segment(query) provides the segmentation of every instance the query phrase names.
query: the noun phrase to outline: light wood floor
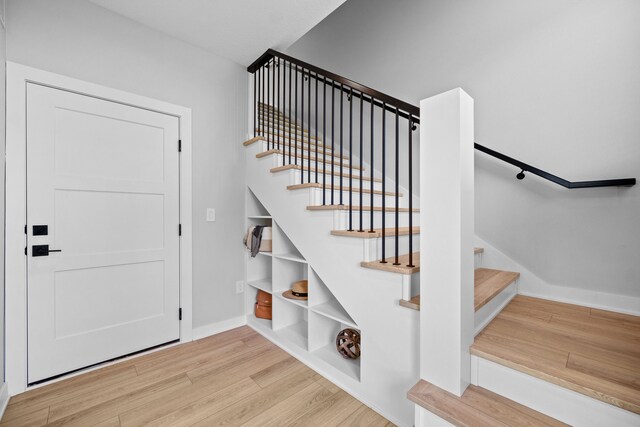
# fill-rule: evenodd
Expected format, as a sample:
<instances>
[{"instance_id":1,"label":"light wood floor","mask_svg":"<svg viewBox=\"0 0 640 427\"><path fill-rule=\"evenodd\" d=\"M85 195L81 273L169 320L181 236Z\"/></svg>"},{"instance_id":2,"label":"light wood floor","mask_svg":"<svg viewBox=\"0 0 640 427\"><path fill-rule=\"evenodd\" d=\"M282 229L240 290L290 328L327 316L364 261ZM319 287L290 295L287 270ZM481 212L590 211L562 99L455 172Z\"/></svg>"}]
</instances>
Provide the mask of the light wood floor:
<instances>
[{"instance_id":1,"label":"light wood floor","mask_svg":"<svg viewBox=\"0 0 640 427\"><path fill-rule=\"evenodd\" d=\"M388 421L247 327L243 327L194 342L173 347L132 359L23 393L11 399L0 426L72 425L85 426L123 426L156 425L179 426L195 425L202 426L290 426L391 426Z\"/></svg>"},{"instance_id":2,"label":"light wood floor","mask_svg":"<svg viewBox=\"0 0 640 427\"><path fill-rule=\"evenodd\" d=\"M476 338L470 352L477 355L600 400L640 414L640 317L621 314L574 305L560 303L518 295Z\"/></svg>"}]
</instances>

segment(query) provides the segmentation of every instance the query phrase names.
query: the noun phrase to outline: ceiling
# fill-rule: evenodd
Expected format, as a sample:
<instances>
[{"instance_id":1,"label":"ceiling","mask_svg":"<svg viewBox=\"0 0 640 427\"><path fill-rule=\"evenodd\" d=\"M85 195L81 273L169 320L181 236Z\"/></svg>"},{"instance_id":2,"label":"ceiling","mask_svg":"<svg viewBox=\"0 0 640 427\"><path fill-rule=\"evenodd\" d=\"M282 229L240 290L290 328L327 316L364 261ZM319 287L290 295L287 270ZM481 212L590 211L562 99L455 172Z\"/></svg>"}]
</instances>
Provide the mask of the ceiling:
<instances>
[{"instance_id":1,"label":"ceiling","mask_svg":"<svg viewBox=\"0 0 640 427\"><path fill-rule=\"evenodd\" d=\"M283 51L347 0L157 0L88 0L96 4L140 23L243 65L248 65L256 59L269 48Z\"/></svg>"}]
</instances>

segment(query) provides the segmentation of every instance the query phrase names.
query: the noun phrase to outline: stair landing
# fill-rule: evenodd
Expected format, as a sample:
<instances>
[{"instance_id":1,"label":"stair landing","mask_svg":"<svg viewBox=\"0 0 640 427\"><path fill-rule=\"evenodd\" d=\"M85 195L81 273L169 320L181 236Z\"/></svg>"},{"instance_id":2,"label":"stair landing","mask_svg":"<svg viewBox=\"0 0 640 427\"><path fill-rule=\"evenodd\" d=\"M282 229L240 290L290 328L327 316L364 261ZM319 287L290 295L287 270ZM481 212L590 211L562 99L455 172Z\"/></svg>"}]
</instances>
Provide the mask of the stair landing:
<instances>
[{"instance_id":1,"label":"stair landing","mask_svg":"<svg viewBox=\"0 0 640 427\"><path fill-rule=\"evenodd\" d=\"M475 339L470 352L475 355L635 413L640 414L640 317L616 313L518 295L505 308Z\"/></svg>"}]
</instances>

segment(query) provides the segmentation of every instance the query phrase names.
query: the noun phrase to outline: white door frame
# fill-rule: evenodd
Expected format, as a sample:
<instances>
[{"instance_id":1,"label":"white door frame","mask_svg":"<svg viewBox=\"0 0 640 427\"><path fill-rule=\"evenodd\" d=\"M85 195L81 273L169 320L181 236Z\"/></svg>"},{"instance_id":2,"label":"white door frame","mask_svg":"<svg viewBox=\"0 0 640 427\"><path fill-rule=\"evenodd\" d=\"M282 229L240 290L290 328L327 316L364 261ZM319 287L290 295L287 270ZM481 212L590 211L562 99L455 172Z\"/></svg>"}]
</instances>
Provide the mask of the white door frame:
<instances>
[{"instance_id":1,"label":"white door frame","mask_svg":"<svg viewBox=\"0 0 640 427\"><path fill-rule=\"evenodd\" d=\"M27 390L27 266L25 253L26 237L24 230L26 217L26 83L35 83L84 95L171 115L178 118L182 148L180 159L180 221L182 225L182 236L180 240L180 305L182 309L182 320L180 324L180 342L192 341L192 162L191 139L191 109L41 70L14 63L6 62L6 107L7 121L6 126L5 277L5 343L6 359L5 378L11 396Z\"/></svg>"}]
</instances>

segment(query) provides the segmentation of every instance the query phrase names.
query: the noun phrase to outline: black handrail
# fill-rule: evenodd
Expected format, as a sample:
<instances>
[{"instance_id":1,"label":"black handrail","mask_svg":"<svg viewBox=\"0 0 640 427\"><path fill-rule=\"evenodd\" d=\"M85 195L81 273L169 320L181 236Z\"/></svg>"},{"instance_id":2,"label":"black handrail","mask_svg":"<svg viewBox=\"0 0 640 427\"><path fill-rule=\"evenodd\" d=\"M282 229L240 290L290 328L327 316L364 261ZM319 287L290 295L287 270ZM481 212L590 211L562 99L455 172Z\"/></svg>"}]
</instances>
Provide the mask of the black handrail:
<instances>
[{"instance_id":1,"label":"black handrail","mask_svg":"<svg viewBox=\"0 0 640 427\"><path fill-rule=\"evenodd\" d=\"M521 169L521 172L516 175L518 179L524 179L524 172L529 172L553 182L569 189L602 187L613 186L632 186L636 184L636 178L613 179L605 180L583 181L572 182L530 165L474 142L475 149L511 164Z\"/></svg>"},{"instance_id":2,"label":"black handrail","mask_svg":"<svg viewBox=\"0 0 640 427\"><path fill-rule=\"evenodd\" d=\"M349 88L355 90L351 95L357 98L364 96L365 100L395 113L398 107L401 111L398 112L400 117L409 118L409 115L413 116L412 121L415 124L419 124L419 120L420 112L418 107L349 79L287 55L272 49L268 49L263 55L246 68L251 74L276 57L281 58L290 63L307 70L309 78L317 78L318 74L333 81L334 86L345 91L345 93L349 93ZM386 106L382 105L386 102ZM311 74L312 71L315 75Z\"/></svg>"}]
</instances>

